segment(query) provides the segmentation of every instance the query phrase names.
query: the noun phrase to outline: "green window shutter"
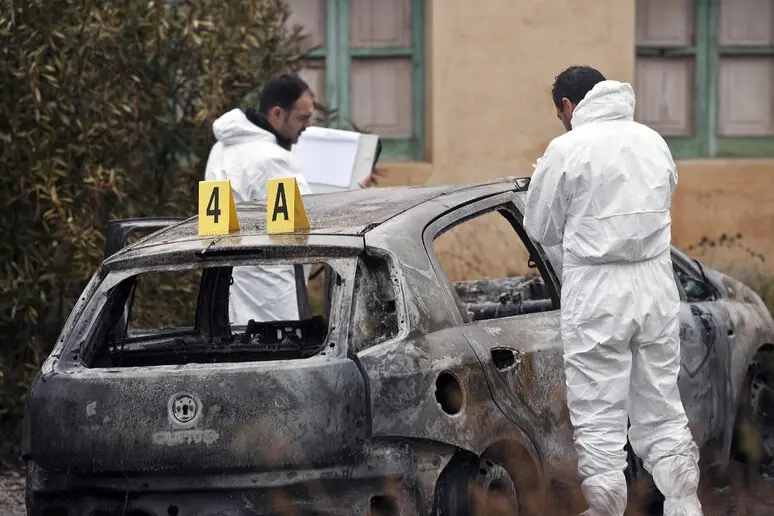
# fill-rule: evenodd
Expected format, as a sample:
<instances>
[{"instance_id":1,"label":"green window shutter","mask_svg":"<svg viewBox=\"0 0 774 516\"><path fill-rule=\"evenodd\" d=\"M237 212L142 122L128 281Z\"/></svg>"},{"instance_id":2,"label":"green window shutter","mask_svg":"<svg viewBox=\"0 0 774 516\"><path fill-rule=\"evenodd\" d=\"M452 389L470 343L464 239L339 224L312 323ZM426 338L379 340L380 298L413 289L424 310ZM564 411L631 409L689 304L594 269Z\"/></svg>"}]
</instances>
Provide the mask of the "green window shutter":
<instances>
[{"instance_id":1,"label":"green window shutter","mask_svg":"<svg viewBox=\"0 0 774 516\"><path fill-rule=\"evenodd\" d=\"M308 52L309 64L324 67L325 105L335 112L333 126L350 130L353 124L363 131L378 133L382 140L381 160L424 160L425 156L425 21L424 0L326 0L324 4L325 20L325 36L323 45ZM391 31L396 41L381 42L375 35ZM295 0L291 5L297 9L306 8L308 0ZM378 16L373 12L377 9L387 9L391 19L382 12ZM353 15L362 17L358 24L353 23ZM394 84L393 89L384 84ZM376 127L371 127L374 118Z\"/></svg>"},{"instance_id":2,"label":"green window shutter","mask_svg":"<svg viewBox=\"0 0 774 516\"><path fill-rule=\"evenodd\" d=\"M693 129L690 134L669 134L668 130L660 130L669 144L676 159L703 157L745 157L774 156L774 87L771 82L754 76L752 70L768 67L774 73L774 27L764 25L774 12L750 12L748 4L726 0L676 0L670 4L658 3L674 10L693 3L693 31L685 31L690 36L677 44L653 44L648 42L647 25L650 20L674 19L670 13L655 13L656 5L647 0L637 0L638 43L636 50L638 72L646 67L649 60L693 60L693 97L691 119ZM753 109L757 106L732 106L733 102L755 103L760 110L760 120L743 120L730 127L734 114ZM740 30L734 31L733 22L738 21L740 27L749 26L750 20L739 20L739 16L758 17L763 21L752 36ZM644 90L647 79L638 73L637 81L638 103L644 98L646 112L649 92ZM739 74L722 68L729 65L734 58L745 58L746 62L738 61ZM743 42L728 41L741 34Z\"/></svg>"}]
</instances>

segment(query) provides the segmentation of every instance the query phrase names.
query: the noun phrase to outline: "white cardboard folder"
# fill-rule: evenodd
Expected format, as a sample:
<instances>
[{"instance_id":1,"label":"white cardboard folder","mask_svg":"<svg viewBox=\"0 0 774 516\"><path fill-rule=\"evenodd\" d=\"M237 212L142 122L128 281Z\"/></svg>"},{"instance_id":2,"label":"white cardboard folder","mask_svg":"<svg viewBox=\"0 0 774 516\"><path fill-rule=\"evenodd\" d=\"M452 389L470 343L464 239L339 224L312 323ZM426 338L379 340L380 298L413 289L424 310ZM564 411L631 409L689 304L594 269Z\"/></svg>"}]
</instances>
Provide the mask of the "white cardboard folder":
<instances>
[{"instance_id":1,"label":"white cardboard folder","mask_svg":"<svg viewBox=\"0 0 774 516\"><path fill-rule=\"evenodd\" d=\"M372 172L376 156L376 150L379 139L377 135L321 127L311 126L303 132L293 150L302 172L313 193L320 193L357 188Z\"/></svg>"}]
</instances>

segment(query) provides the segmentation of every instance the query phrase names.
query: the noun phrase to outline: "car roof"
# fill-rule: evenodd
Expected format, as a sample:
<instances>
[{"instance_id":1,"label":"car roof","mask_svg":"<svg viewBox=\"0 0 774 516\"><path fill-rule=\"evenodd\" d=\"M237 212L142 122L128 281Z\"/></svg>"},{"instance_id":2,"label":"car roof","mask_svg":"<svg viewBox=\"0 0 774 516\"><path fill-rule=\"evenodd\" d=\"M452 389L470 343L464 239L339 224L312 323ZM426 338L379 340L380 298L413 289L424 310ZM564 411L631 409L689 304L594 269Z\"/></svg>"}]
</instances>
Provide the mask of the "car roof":
<instances>
[{"instance_id":1,"label":"car roof","mask_svg":"<svg viewBox=\"0 0 774 516\"><path fill-rule=\"evenodd\" d=\"M452 194L463 193L469 194L471 199L499 193L505 191L524 188L528 180L506 177L491 181L471 184L432 186L402 186L359 189L336 192L304 195L303 200L310 225L309 230L299 230L294 234L306 237L299 242L320 242L320 238L308 238L318 236L360 237L387 221L434 199ZM280 244L293 245L293 234L278 238L267 239L266 224L267 202L249 202L236 204L240 230L225 237L199 237L198 232L198 217L194 216L156 232L123 249L107 259L106 263L114 263L134 258L151 251L155 254L189 247L195 241L199 246L206 245L211 249L217 244L226 246L226 240L230 249L253 246L258 240L264 245ZM411 224L410 216L406 223Z\"/></svg>"}]
</instances>

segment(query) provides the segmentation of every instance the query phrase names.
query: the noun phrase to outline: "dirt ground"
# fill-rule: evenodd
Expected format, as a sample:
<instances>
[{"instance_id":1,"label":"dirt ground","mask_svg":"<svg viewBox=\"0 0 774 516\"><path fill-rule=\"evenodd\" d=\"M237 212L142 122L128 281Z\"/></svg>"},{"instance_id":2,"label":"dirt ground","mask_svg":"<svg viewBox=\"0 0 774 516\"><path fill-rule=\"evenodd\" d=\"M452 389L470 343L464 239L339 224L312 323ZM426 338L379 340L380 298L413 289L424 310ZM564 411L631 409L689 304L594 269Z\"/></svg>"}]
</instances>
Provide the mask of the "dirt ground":
<instances>
[{"instance_id":1,"label":"dirt ground","mask_svg":"<svg viewBox=\"0 0 774 516\"><path fill-rule=\"evenodd\" d=\"M704 516L765 516L774 515L774 479L767 476L761 477L750 485L745 485L742 472L737 472L731 474L728 485L721 487L709 486L706 478L702 478L699 495L702 503ZM635 486L630 490L629 501L629 507L626 513L627 516L648 516L652 514L661 514L661 512L647 509L642 492Z\"/></svg>"},{"instance_id":2,"label":"dirt ground","mask_svg":"<svg viewBox=\"0 0 774 516\"><path fill-rule=\"evenodd\" d=\"M765 516L774 515L774 478L763 477L747 490L742 484L741 475L732 475L730 485L721 488L702 486L700 497L702 501L705 516ZM24 501L24 478L20 471L7 470L0 472L0 516L25 516ZM643 491L635 485L630 490L628 516L645 516L653 514L660 514L660 512L650 512L643 508Z\"/></svg>"},{"instance_id":3,"label":"dirt ground","mask_svg":"<svg viewBox=\"0 0 774 516\"><path fill-rule=\"evenodd\" d=\"M19 471L0 471L0 516L26 516L26 512L24 508L24 478Z\"/></svg>"}]
</instances>

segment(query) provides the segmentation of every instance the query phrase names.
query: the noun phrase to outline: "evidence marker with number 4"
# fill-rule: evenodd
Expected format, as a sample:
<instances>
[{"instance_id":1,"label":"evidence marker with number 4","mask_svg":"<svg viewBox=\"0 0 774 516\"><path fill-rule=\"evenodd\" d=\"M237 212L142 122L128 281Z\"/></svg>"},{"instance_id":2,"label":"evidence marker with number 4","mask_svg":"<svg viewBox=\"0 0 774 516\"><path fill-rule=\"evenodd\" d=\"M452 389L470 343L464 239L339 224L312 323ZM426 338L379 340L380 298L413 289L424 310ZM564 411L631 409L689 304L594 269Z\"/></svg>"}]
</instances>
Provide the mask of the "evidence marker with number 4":
<instances>
[{"instance_id":1,"label":"evidence marker with number 4","mask_svg":"<svg viewBox=\"0 0 774 516\"><path fill-rule=\"evenodd\" d=\"M294 177L268 179L267 210L267 233L291 233L299 229L309 229L310 226L298 185L297 181Z\"/></svg>"},{"instance_id":2,"label":"evidence marker with number 4","mask_svg":"<svg viewBox=\"0 0 774 516\"><path fill-rule=\"evenodd\" d=\"M240 227L237 216L233 194L231 187L230 180L199 181L198 228L198 234L202 236L227 234L232 231L239 231Z\"/></svg>"}]
</instances>

